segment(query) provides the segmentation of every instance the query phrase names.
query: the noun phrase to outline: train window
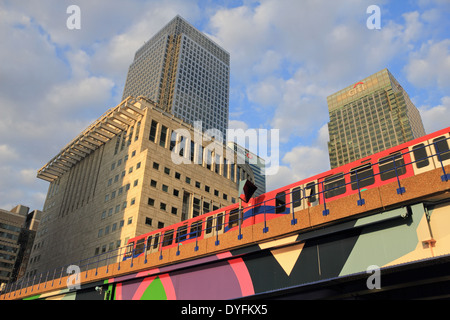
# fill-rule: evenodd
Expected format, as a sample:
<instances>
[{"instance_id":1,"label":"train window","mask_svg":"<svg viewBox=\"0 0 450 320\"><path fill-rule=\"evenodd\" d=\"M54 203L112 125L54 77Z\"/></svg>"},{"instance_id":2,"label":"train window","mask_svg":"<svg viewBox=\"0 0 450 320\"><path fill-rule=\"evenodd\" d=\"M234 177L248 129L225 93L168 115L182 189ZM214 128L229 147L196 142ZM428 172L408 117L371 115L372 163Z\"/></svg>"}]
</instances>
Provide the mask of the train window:
<instances>
[{"instance_id":1,"label":"train window","mask_svg":"<svg viewBox=\"0 0 450 320\"><path fill-rule=\"evenodd\" d=\"M450 159L450 153L449 148L446 137L444 135L433 140L434 145L437 153L438 153L438 157L439 161L442 161Z\"/></svg>"},{"instance_id":2,"label":"train window","mask_svg":"<svg viewBox=\"0 0 450 320\"><path fill-rule=\"evenodd\" d=\"M231 228L237 226L239 223L239 209L233 209L235 210L231 210L229 214L229 228Z\"/></svg>"},{"instance_id":3,"label":"train window","mask_svg":"<svg viewBox=\"0 0 450 320\"><path fill-rule=\"evenodd\" d=\"M168 246L172 244L173 240L174 230L167 230L164 234L162 245L162 247Z\"/></svg>"},{"instance_id":4,"label":"train window","mask_svg":"<svg viewBox=\"0 0 450 320\"><path fill-rule=\"evenodd\" d=\"M406 173L406 169L404 165L404 160L402 154L399 152L392 154L379 160L379 167L381 180L384 181L396 177L396 170L398 176L402 175Z\"/></svg>"},{"instance_id":5,"label":"train window","mask_svg":"<svg viewBox=\"0 0 450 320\"><path fill-rule=\"evenodd\" d=\"M275 213L282 213L285 211L286 207L286 197L285 192L281 192L276 195L275 202Z\"/></svg>"},{"instance_id":6,"label":"train window","mask_svg":"<svg viewBox=\"0 0 450 320\"><path fill-rule=\"evenodd\" d=\"M361 188L374 184L375 181L373 169L371 163L364 165L350 170L350 173L352 190L357 190L359 186L360 189Z\"/></svg>"},{"instance_id":7,"label":"train window","mask_svg":"<svg viewBox=\"0 0 450 320\"><path fill-rule=\"evenodd\" d=\"M301 188L299 187L295 187L297 188L292 189L292 197L293 207L299 207L301 204Z\"/></svg>"},{"instance_id":8,"label":"train window","mask_svg":"<svg viewBox=\"0 0 450 320\"><path fill-rule=\"evenodd\" d=\"M216 227L216 231L218 231L222 230L223 224L223 213L221 213L217 215Z\"/></svg>"},{"instance_id":9,"label":"train window","mask_svg":"<svg viewBox=\"0 0 450 320\"><path fill-rule=\"evenodd\" d=\"M135 255L138 255L144 252L145 242L145 238L137 240L136 245L135 251Z\"/></svg>"},{"instance_id":10,"label":"train window","mask_svg":"<svg viewBox=\"0 0 450 320\"><path fill-rule=\"evenodd\" d=\"M187 239L187 225L182 225L184 226L180 226L177 230L177 235L176 240L175 242L177 243L183 241Z\"/></svg>"},{"instance_id":11,"label":"train window","mask_svg":"<svg viewBox=\"0 0 450 320\"><path fill-rule=\"evenodd\" d=\"M208 234L212 232L213 220L213 218L215 217L211 216L207 218L206 225L206 229L205 233Z\"/></svg>"},{"instance_id":12,"label":"train window","mask_svg":"<svg viewBox=\"0 0 450 320\"><path fill-rule=\"evenodd\" d=\"M314 182L311 182L306 185L307 196L309 203L312 203L316 201L316 194L315 190L316 190Z\"/></svg>"},{"instance_id":13,"label":"train window","mask_svg":"<svg viewBox=\"0 0 450 320\"><path fill-rule=\"evenodd\" d=\"M159 244L159 234L156 234L154 238L153 249L157 249Z\"/></svg>"},{"instance_id":14,"label":"train window","mask_svg":"<svg viewBox=\"0 0 450 320\"><path fill-rule=\"evenodd\" d=\"M147 238L147 242L146 249L147 251L151 249L151 246L152 236L150 236Z\"/></svg>"},{"instance_id":15,"label":"train window","mask_svg":"<svg viewBox=\"0 0 450 320\"><path fill-rule=\"evenodd\" d=\"M425 167L429 165L429 161L426 149L425 148L424 144L420 144L412 147L412 149L416 163L417 168L421 168Z\"/></svg>"},{"instance_id":16,"label":"train window","mask_svg":"<svg viewBox=\"0 0 450 320\"><path fill-rule=\"evenodd\" d=\"M335 196L343 194L346 192L346 188L344 174L340 173L335 175L325 178L324 182L325 196L327 199Z\"/></svg>"},{"instance_id":17,"label":"train window","mask_svg":"<svg viewBox=\"0 0 450 320\"><path fill-rule=\"evenodd\" d=\"M190 238L193 238L201 236L202 230L202 220L195 222L191 224L190 233Z\"/></svg>"}]
</instances>

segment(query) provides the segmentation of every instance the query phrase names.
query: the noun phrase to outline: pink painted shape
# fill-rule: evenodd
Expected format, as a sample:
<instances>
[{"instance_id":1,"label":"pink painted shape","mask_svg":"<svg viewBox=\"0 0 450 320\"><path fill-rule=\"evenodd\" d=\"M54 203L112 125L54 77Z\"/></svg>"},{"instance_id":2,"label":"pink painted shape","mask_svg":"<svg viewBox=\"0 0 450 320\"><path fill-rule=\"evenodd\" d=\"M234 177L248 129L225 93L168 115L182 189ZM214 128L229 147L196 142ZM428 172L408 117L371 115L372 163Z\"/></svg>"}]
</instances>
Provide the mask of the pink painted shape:
<instances>
[{"instance_id":1,"label":"pink painted shape","mask_svg":"<svg viewBox=\"0 0 450 320\"><path fill-rule=\"evenodd\" d=\"M250 275L246 266L241 257L236 259L233 259L229 261L229 263L237 277L240 287L243 298L245 296L253 295L255 293L252 281Z\"/></svg>"},{"instance_id":2,"label":"pink painted shape","mask_svg":"<svg viewBox=\"0 0 450 320\"><path fill-rule=\"evenodd\" d=\"M132 300L140 300L145 291L150 284L156 277L157 276L152 276L154 277L149 277L144 279L136 290L132 298Z\"/></svg>"},{"instance_id":3,"label":"pink painted shape","mask_svg":"<svg viewBox=\"0 0 450 320\"><path fill-rule=\"evenodd\" d=\"M161 281L161 284L162 282L166 294L167 300L176 300L176 296L175 289L173 285L172 281L169 275L170 274L163 274L158 276Z\"/></svg>"}]
</instances>

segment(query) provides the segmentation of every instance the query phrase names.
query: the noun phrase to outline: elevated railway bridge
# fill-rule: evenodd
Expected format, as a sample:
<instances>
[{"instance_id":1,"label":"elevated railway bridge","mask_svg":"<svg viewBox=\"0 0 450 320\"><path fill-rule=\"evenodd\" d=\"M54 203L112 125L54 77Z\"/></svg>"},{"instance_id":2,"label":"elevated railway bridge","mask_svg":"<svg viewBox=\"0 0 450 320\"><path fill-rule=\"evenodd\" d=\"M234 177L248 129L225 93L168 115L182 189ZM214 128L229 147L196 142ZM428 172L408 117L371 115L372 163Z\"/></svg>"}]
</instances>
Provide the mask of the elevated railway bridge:
<instances>
[{"instance_id":1,"label":"elevated railway bridge","mask_svg":"<svg viewBox=\"0 0 450 320\"><path fill-rule=\"evenodd\" d=\"M105 255L94 258L86 267L79 267L79 273L67 273L69 265L36 277L10 284L3 290L0 300L61 299L122 300L183 300L268 299L430 299L450 297L450 183L446 172L450 172L450 165L443 166L401 179L401 193L396 179L391 182L323 204L301 208L290 213L240 229L163 250L148 251L138 256L112 263L113 257Z\"/></svg>"}]
</instances>

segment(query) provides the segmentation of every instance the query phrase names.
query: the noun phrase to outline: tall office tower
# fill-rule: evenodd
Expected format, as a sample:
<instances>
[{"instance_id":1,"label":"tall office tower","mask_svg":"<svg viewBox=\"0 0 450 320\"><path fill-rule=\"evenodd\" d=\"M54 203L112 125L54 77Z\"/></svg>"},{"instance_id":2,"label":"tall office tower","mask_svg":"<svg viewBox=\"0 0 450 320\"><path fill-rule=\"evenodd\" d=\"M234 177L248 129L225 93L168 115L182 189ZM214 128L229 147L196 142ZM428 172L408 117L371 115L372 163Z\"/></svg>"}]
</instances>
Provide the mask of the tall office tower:
<instances>
[{"instance_id":1,"label":"tall office tower","mask_svg":"<svg viewBox=\"0 0 450 320\"><path fill-rule=\"evenodd\" d=\"M217 128L225 139L228 126L230 58L228 53L203 34L178 15L155 35L138 50L129 69L123 95L123 100L129 96L137 97L144 96L152 100L162 109L191 124L195 121L202 121L203 130Z\"/></svg>"},{"instance_id":2,"label":"tall office tower","mask_svg":"<svg viewBox=\"0 0 450 320\"><path fill-rule=\"evenodd\" d=\"M372 154L425 135L425 132L419 112L410 100L408 95L397 81L386 68L327 97L330 119L328 125L330 141L328 145L331 169Z\"/></svg>"},{"instance_id":3,"label":"tall office tower","mask_svg":"<svg viewBox=\"0 0 450 320\"><path fill-rule=\"evenodd\" d=\"M51 275L56 266L58 275L63 265L94 263L114 262L120 255L118 248L125 246L128 239L229 205L237 201L239 195L236 180L236 161L224 161L227 150L223 144L213 148L211 140L195 137L195 128L158 108L147 98L128 98L117 106L109 110L81 133L65 147L38 172L38 177L50 182L42 217L27 273L32 276L50 270ZM84 260L90 257L101 255L100 259Z\"/></svg>"}]
</instances>

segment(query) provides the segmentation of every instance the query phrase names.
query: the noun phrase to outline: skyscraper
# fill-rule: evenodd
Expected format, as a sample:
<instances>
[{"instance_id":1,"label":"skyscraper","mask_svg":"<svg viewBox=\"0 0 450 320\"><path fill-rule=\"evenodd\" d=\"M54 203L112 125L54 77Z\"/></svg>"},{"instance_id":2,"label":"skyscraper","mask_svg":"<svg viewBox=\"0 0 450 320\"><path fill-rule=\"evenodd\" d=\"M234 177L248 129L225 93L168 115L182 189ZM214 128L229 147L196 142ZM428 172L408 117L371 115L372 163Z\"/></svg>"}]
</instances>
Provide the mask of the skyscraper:
<instances>
[{"instance_id":1,"label":"skyscraper","mask_svg":"<svg viewBox=\"0 0 450 320\"><path fill-rule=\"evenodd\" d=\"M331 169L372 154L425 135L425 132L418 109L414 106L409 97L402 87L387 69L384 69L327 97L330 119L328 125L330 141L328 145Z\"/></svg>"},{"instance_id":2,"label":"skyscraper","mask_svg":"<svg viewBox=\"0 0 450 320\"><path fill-rule=\"evenodd\" d=\"M191 124L195 121L202 121L203 130L217 128L225 139L225 132L228 127L230 58L227 52L179 16L177 16L141 47L136 53L134 59L129 69L123 95L123 99L129 96L137 97L144 96L152 100L162 109Z\"/></svg>"}]
</instances>

